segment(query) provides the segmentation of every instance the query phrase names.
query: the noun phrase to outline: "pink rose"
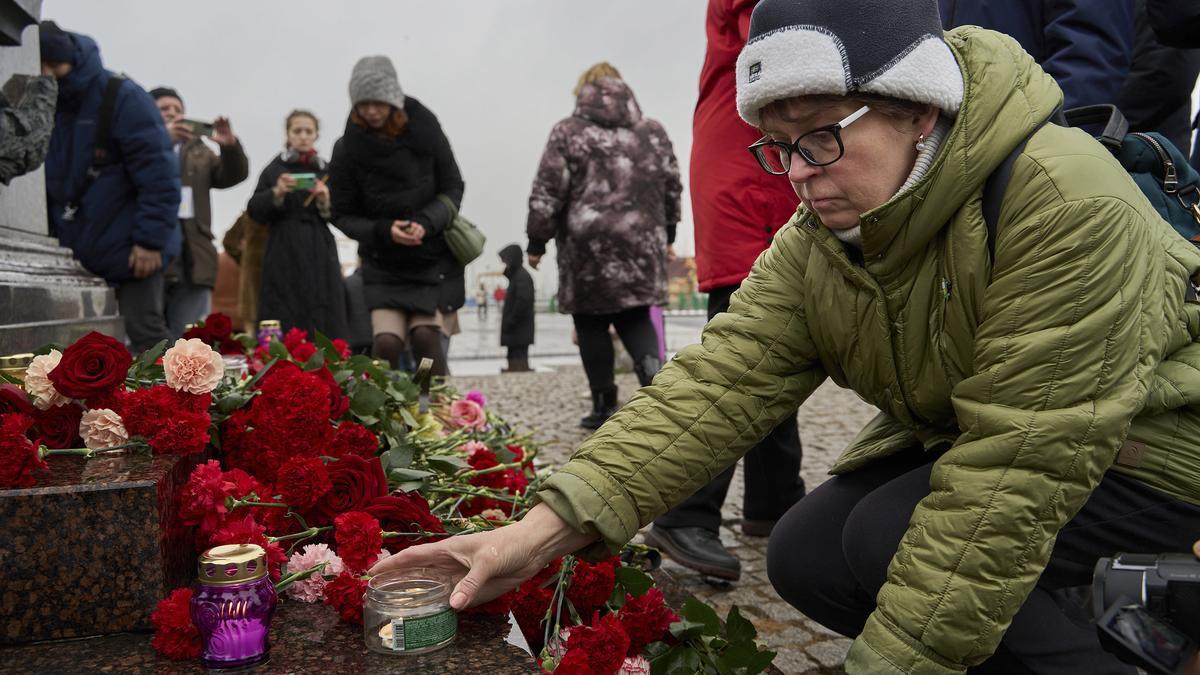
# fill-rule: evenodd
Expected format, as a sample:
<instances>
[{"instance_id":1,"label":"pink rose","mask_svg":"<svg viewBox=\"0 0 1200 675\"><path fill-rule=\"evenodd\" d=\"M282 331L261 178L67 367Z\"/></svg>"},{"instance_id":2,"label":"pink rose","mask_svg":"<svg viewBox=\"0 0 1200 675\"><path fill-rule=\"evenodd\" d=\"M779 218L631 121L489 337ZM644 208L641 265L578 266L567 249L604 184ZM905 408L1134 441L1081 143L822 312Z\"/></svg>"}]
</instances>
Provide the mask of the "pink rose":
<instances>
[{"instance_id":1,"label":"pink rose","mask_svg":"<svg viewBox=\"0 0 1200 675\"><path fill-rule=\"evenodd\" d=\"M34 399L33 403L39 410L45 410L68 403L71 399L60 394L55 388L48 375L60 362L62 355L58 350L52 350L47 354L34 357L26 371L24 385L26 392Z\"/></svg>"},{"instance_id":2,"label":"pink rose","mask_svg":"<svg viewBox=\"0 0 1200 675\"><path fill-rule=\"evenodd\" d=\"M651 671L651 665L645 657L639 655L632 657L627 657L621 665L618 675L650 675Z\"/></svg>"},{"instance_id":3,"label":"pink rose","mask_svg":"<svg viewBox=\"0 0 1200 675\"><path fill-rule=\"evenodd\" d=\"M163 365L167 385L178 391L198 395L213 392L224 373L224 362L221 355L200 339L178 339L174 346L166 351L163 357Z\"/></svg>"},{"instance_id":4,"label":"pink rose","mask_svg":"<svg viewBox=\"0 0 1200 675\"><path fill-rule=\"evenodd\" d=\"M104 408L85 411L81 419L79 433L88 449L102 449L124 444L129 440L128 434L124 426L122 418L114 410Z\"/></svg>"},{"instance_id":5,"label":"pink rose","mask_svg":"<svg viewBox=\"0 0 1200 675\"><path fill-rule=\"evenodd\" d=\"M464 399L455 401L451 405L450 410L451 422L453 426L470 430L482 430L486 424L486 415L480 405L473 401Z\"/></svg>"}]
</instances>

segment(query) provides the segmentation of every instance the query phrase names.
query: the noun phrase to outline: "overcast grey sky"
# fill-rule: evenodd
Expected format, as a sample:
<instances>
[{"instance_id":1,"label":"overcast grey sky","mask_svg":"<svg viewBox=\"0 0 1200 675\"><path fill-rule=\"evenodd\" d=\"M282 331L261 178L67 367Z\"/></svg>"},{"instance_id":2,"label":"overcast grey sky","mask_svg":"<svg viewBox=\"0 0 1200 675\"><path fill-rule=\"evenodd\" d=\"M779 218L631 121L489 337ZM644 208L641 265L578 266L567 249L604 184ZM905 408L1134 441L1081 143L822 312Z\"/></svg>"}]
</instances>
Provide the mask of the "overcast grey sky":
<instances>
[{"instance_id":1,"label":"overcast grey sky","mask_svg":"<svg viewBox=\"0 0 1200 675\"><path fill-rule=\"evenodd\" d=\"M675 147L686 187L692 116L704 51L705 0L412 0L335 2L312 0L211 0L200 2L160 0L44 0L43 17L98 39L107 68L124 72L147 89L168 84L182 93L189 116L206 119L228 115L251 160L251 177L240 186L213 194L213 226L219 238L243 209L264 166L283 148L285 113L296 107L313 109L322 121L319 151L327 158L349 115L347 84L353 63L363 55L386 54L395 62L403 90L434 110L449 137L467 184L462 212L488 233L489 249L468 273L502 269L494 253L511 241L523 244L527 194L551 125L573 110L572 90L580 73L595 61L610 60L630 84L646 114L663 122ZM686 192L676 251L689 256L693 250L689 199ZM552 287L553 265L544 265L539 280L542 291Z\"/></svg>"}]
</instances>

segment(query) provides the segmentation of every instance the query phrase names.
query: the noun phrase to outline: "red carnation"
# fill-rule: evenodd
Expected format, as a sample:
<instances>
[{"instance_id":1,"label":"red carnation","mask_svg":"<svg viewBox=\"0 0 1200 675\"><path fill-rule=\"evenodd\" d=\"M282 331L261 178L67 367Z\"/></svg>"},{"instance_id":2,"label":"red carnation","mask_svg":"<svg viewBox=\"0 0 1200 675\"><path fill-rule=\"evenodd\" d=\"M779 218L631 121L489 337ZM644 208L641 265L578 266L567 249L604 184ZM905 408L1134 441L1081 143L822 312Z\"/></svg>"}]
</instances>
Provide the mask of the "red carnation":
<instances>
[{"instance_id":1,"label":"red carnation","mask_svg":"<svg viewBox=\"0 0 1200 675\"><path fill-rule=\"evenodd\" d=\"M417 531L446 533L441 520L431 513L429 505L425 498L415 491L393 495L377 497L364 510L379 521L382 530L390 532L413 532ZM394 553L414 545L422 543L427 540L419 537L390 537L383 541L387 549Z\"/></svg>"},{"instance_id":2,"label":"red carnation","mask_svg":"<svg viewBox=\"0 0 1200 675\"><path fill-rule=\"evenodd\" d=\"M342 620L355 625L362 625L363 619L363 601L368 582L358 576L348 572L342 572L325 586L324 591L326 604L334 607Z\"/></svg>"},{"instance_id":3,"label":"red carnation","mask_svg":"<svg viewBox=\"0 0 1200 675\"><path fill-rule=\"evenodd\" d=\"M342 359L348 359L353 354L349 345L345 340L338 338L340 339L333 339L332 344L334 348L338 353Z\"/></svg>"},{"instance_id":4,"label":"red carnation","mask_svg":"<svg viewBox=\"0 0 1200 675\"><path fill-rule=\"evenodd\" d=\"M243 498L254 492L262 501L266 499L266 489L249 475L237 469L227 472L222 471L219 463L215 460L209 460L192 471L182 491L180 498L180 516L183 524L198 525L201 540L206 540L211 533L221 527L227 513L225 502L227 497ZM263 511L285 511L284 509L262 508Z\"/></svg>"},{"instance_id":5,"label":"red carnation","mask_svg":"<svg viewBox=\"0 0 1200 675\"><path fill-rule=\"evenodd\" d=\"M2 384L0 387L0 415L12 413L19 413L27 415L35 415L35 409L24 390L16 385L10 384Z\"/></svg>"},{"instance_id":6,"label":"red carnation","mask_svg":"<svg viewBox=\"0 0 1200 675\"><path fill-rule=\"evenodd\" d=\"M590 657L584 650L575 650L566 652L553 671L554 675L596 675L596 671L593 670L590 665Z\"/></svg>"},{"instance_id":7,"label":"red carnation","mask_svg":"<svg viewBox=\"0 0 1200 675\"><path fill-rule=\"evenodd\" d=\"M307 341L308 335L307 331L296 328L291 328L283 338L283 343L295 361L302 363L307 362L317 351L316 346Z\"/></svg>"},{"instance_id":8,"label":"red carnation","mask_svg":"<svg viewBox=\"0 0 1200 675\"><path fill-rule=\"evenodd\" d=\"M366 513L359 511L351 511L335 517L335 540L337 544L337 552L350 571L363 573L378 558L382 545L381 528L378 520Z\"/></svg>"},{"instance_id":9,"label":"red carnation","mask_svg":"<svg viewBox=\"0 0 1200 675\"><path fill-rule=\"evenodd\" d=\"M74 403L70 403L59 406L55 406L43 411L39 410L34 412L35 424L34 431L37 437L37 443L53 449L60 449L82 447L82 442L79 436L79 428L83 410L80 406Z\"/></svg>"},{"instance_id":10,"label":"red carnation","mask_svg":"<svg viewBox=\"0 0 1200 675\"><path fill-rule=\"evenodd\" d=\"M343 393L341 387L334 378L331 372L328 368L324 366L314 371L308 373L314 376L324 383L329 392L330 399L330 409L329 418L332 420L337 420L344 416L349 409L350 401Z\"/></svg>"},{"instance_id":11,"label":"red carnation","mask_svg":"<svg viewBox=\"0 0 1200 675\"><path fill-rule=\"evenodd\" d=\"M175 660L187 660L199 657L202 647L198 629L192 622L190 610L192 591L189 587L174 590L167 598L160 600L150 618L155 631L151 643L156 652L164 657Z\"/></svg>"},{"instance_id":12,"label":"red carnation","mask_svg":"<svg viewBox=\"0 0 1200 675\"><path fill-rule=\"evenodd\" d=\"M349 454L367 458L375 457L379 448L379 439L374 433L357 423L350 421L343 421L338 425L332 445L329 450L329 455L339 458Z\"/></svg>"},{"instance_id":13,"label":"red carnation","mask_svg":"<svg viewBox=\"0 0 1200 675\"><path fill-rule=\"evenodd\" d=\"M382 465L378 458L366 459L351 455L327 464L331 487L306 515L310 524L325 525L332 524L337 515L350 511L362 511L376 498L386 495L388 490L386 477L383 472Z\"/></svg>"},{"instance_id":14,"label":"red carnation","mask_svg":"<svg viewBox=\"0 0 1200 675\"><path fill-rule=\"evenodd\" d=\"M662 591L658 588L652 588L638 598L626 593L626 602L616 615L630 638L630 644L627 656L638 656L644 647L653 642L663 639L671 624L681 619L666 605Z\"/></svg>"},{"instance_id":15,"label":"red carnation","mask_svg":"<svg viewBox=\"0 0 1200 675\"><path fill-rule=\"evenodd\" d=\"M592 670L597 673L616 673L621 667L629 647L630 640L619 620L612 614L607 614L602 617L596 611L590 625L581 625L572 627L566 644L567 650L564 659L570 657L572 652L581 651L586 654Z\"/></svg>"},{"instance_id":16,"label":"red carnation","mask_svg":"<svg viewBox=\"0 0 1200 675\"><path fill-rule=\"evenodd\" d=\"M332 486L328 472L323 461L316 457L295 457L284 464L277 473L276 489L286 503L297 510L306 510L315 504Z\"/></svg>"},{"instance_id":17,"label":"red carnation","mask_svg":"<svg viewBox=\"0 0 1200 675\"><path fill-rule=\"evenodd\" d=\"M592 610L605 604L612 594L615 584L615 569L619 560L615 557L595 564L580 560L573 571L571 581L567 591L567 598L580 614L586 615Z\"/></svg>"},{"instance_id":18,"label":"red carnation","mask_svg":"<svg viewBox=\"0 0 1200 675\"><path fill-rule=\"evenodd\" d=\"M77 399L85 399L106 393L123 385L133 359L123 344L111 337L92 331L64 350L60 362L48 375L56 390L64 396Z\"/></svg>"},{"instance_id":19,"label":"red carnation","mask_svg":"<svg viewBox=\"0 0 1200 675\"><path fill-rule=\"evenodd\" d=\"M553 591L547 582L560 570L561 558L555 560L533 577L523 583L514 591L508 594L514 616L523 633L527 635L540 635L542 631L541 624L549 609Z\"/></svg>"},{"instance_id":20,"label":"red carnation","mask_svg":"<svg viewBox=\"0 0 1200 675\"><path fill-rule=\"evenodd\" d=\"M183 455L202 452L209 440L209 427L211 422L206 403L212 399L208 395L198 396L175 390L166 385L160 384L149 388L132 391L125 396L119 411L129 435L143 438L157 454L178 454Z\"/></svg>"},{"instance_id":21,"label":"red carnation","mask_svg":"<svg viewBox=\"0 0 1200 675\"><path fill-rule=\"evenodd\" d=\"M281 575L280 565L287 561L287 556L278 544L268 542L265 533L265 528L253 519L253 515L247 514L240 518L232 518L226 521L223 526L214 533L210 539L210 546L216 546L234 544L254 544L263 548L266 553L268 569L272 580L278 581Z\"/></svg>"},{"instance_id":22,"label":"red carnation","mask_svg":"<svg viewBox=\"0 0 1200 675\"><path fill-rule=\"evenodd\" d=\"M0 488L11 488L30 487L36 484L36 479L32 476L34 470L48 468L46 464L40 457L38 449L26 435L34 422L33 418L20 413L12 413L0 416Z\"/></svg>"}]
</instances>

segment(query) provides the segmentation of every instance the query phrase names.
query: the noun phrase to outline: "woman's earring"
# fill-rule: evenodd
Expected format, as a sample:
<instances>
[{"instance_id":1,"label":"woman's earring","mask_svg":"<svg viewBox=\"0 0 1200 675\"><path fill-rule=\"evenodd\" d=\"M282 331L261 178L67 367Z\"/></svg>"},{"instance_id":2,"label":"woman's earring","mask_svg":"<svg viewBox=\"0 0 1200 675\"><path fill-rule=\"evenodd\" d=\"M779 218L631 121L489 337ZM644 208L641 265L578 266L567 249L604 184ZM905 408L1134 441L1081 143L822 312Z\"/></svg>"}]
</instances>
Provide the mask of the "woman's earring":
<instances>
[{"instance_id":1,"label":"woman's earring","mask_svg":"<svg viewBox=\"0 0 1200 675\"><path fill-rule=\"evenodd\" d=\"M918 141L915 145L916 150L919 152L926 150L925 135L921 134L918 139Z\"/></svg>"}]
</instances>

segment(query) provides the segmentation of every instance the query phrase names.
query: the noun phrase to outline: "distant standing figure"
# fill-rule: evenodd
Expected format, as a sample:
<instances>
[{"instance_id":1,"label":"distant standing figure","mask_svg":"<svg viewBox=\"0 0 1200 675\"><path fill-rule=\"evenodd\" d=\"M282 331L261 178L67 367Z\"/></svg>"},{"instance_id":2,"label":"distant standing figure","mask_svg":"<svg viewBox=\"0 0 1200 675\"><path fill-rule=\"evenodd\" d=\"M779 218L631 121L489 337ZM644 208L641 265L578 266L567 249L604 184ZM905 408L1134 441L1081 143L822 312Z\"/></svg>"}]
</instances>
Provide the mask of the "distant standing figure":
<instances>
[{"instance_id":1,"label":"distant standing figure","mask_svg":"<svg viewBox=\"0 0 1200 675\"><path fill-rule=\"evenodd\" d=\"M269 163L260 176L255 192L249 201L247 211L251 218L268 226L269 233L263 263L258 308L258 320L279 319L284 330L299 328L313 333L317 331L330 338L348 339L350 333L347 322L346 293L334 238L328 226L331 216L331 193L324 181L328 177L326 163L318 155L314 145L319 136L319 121L310 111L294 110L286 119L286 149ZM312 185L303 188L297 183L301 178Z\"/></svg>"},{"instance_id":2,"label":"distant standing figure","mask_svg":"<svg viewBox=\"0 0 1200 675\"><path fill-rule=\"evenodd\" d=\"M531 371L528 360L529 346L534 343L535 327L535 297L533 279L529 272L524 268L522 251L519 245L511 244L500 251L499 256L505 265L504 273L508 280L508 287L502 312L500 336L501 345L507 347L508 367L501 371L506 373Z\"/></svg>"},{"instance_id":3,"label":"distant standing figure","mask_svg":"<svg viewBox=\"0 0 1200 675\"><path fill-rule=\"evenodd\" d=\"M485 287L483 283L480 283L475 295L477 303L477 316L481 319L486 319L488 307L488 295Z\"/></svg>"},{"instance_id":4,"label":"distant standing figure","mask_svg":"<svg viewBox=\"0 0 1200 675\"><path fill-rule=\"evenodd\" d=\"M614 325L633 361L641 385L647 385L661 366L656 332L649 316L650 305L667 303L666 258L680 215L681 186L676 158L666 132L658 122L644 117L631 89L612 65L600 62L583 74L576 88L576 106L573 114L555 125L545 148L530 196L527 225L529 264L536 270L550 238L556 241L559 278L559 311L573 315L582 360L592 394L592 411L579 422L584 428L597 429L616 409L617 393L614 377L614 350L607 331Z\"/></svg>"}]
</instances>

